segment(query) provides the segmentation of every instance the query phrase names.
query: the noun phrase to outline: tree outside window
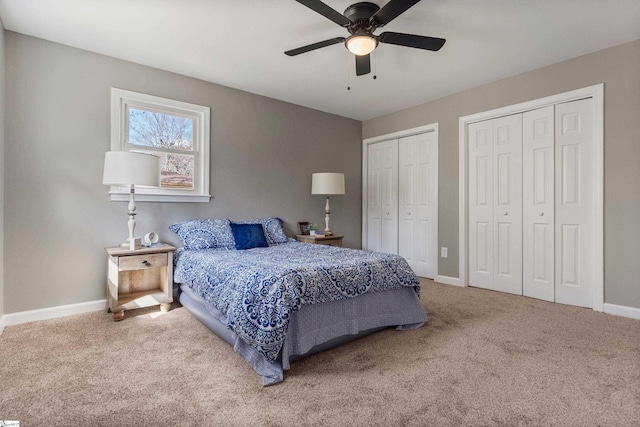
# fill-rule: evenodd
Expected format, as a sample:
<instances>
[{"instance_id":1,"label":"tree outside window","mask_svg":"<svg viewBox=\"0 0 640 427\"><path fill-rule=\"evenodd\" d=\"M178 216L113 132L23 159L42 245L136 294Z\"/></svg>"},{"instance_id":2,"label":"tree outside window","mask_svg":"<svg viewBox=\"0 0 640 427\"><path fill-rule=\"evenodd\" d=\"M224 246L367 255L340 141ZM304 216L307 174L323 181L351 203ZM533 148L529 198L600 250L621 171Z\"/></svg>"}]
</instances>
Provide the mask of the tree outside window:
<instances>
[{"instance_id":1,"label":"tree outside window","mask_svg":"<svg viewBox=\"0 0 640 427\"><path fill-rule=\"evenodd\" d=\"M194 155L186 153L193 152L193 119L134 108L129 108L129 144L156 148L161 151L149 152L160 157L161 175L161 188L182 189L192 190L194 186ZM143 150L134 150L143 152Z\"/></svg>"}]
</instances>

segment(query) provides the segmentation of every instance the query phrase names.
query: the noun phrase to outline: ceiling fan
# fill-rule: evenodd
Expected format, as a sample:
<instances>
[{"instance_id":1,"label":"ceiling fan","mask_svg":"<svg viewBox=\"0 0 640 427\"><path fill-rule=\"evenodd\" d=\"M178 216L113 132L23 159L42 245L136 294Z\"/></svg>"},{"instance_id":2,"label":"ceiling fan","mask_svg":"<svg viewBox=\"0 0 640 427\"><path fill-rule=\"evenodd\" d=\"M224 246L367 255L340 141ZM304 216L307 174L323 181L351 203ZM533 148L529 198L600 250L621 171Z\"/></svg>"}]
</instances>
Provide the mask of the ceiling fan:
<instances>
[{"instance_id":1,"label":"ceiling fan","mask_svg":"<svg viewBox=\"0 0 640 427\"><path fill-rule=\"evenodd\" d=\"M347 38L338 37L290 50L284 53L289 56L294 56L338 43L344 43L346 48L356 55L356 76L365 75L371 72L370 54L380 43L384 43L434 51L438 51L445 43L446 39L394 32L384 32L378 35L372 34L375 30L387 24L421 0L391 0L381 8L372 2L359 2L351 5L341 14L319 0L295 0L303 5L322 15L341 26L346 28L351 35Z\"/></svg>"}]
</instances>

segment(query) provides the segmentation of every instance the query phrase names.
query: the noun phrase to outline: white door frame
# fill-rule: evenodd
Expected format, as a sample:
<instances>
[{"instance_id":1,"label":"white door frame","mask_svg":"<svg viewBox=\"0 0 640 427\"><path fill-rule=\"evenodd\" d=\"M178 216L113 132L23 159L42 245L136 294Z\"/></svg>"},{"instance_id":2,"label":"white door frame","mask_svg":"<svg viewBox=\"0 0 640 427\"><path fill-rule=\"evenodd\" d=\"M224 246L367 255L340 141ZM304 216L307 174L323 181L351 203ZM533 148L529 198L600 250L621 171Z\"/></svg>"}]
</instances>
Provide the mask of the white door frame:
<instances>
[{"instance_id":1,"label":"white door frame","mask_svg":"<svg viewBox=\"0 0 640 427\"><path fill-rule=\"evenodd\" d=\"M595 273L593 295L593 311L603 311L604 301L604 221L603 216L604 206L603 202L604 180L604 83L588 87L518 104L461 117L459 121L459 278L462 286L468 286L468 182L467 164L468 158L468 142L467 127L471 123L519 113L552 105L587 98L593 98L594 114L594 139L595 143L593 184L596 192L595 199L594 220L594 253L598 254L595 258Z\"/></svg>"},{"instance_id":2,"label":"white door frame","mask_svg":"<svg viewBox=\"0 0 640 427\"><path fill-rule=\"evenodd\" d=\"M438 123L435 123L369 138L363 140L362 161L362 248L367 248L367 242L368 216L367 208L368 184L368 162L367 149L368 145L392 139L396 139L429 132L434 132L435 144L435 152L434 173L435 177L434 190L435 209L434 216L434 247L432 252L434 269L434 278L438 278L438 258L437 254L438 240L438 161L439 138Z\"/></svg>"}]
</instances>

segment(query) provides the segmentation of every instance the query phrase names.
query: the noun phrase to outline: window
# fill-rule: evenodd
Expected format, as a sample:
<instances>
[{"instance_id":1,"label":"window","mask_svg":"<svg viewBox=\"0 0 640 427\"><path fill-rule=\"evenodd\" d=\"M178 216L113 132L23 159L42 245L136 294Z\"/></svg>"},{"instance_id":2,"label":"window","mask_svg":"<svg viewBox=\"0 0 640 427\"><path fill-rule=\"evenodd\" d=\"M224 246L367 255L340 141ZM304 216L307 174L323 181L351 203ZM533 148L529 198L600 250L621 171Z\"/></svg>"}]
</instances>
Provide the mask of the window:
<instances>
[{"instance_id":1,"label":"window","mask_svg":"<svg viewBox=\"0 0 640 427\"><path fill-rule=\"evenodd\" d=\"M160 158L161 184L159 188L136 187L136 199L141 201L206 202L210 201L209 182L210 108L134 92L112 88L111 93L111 151L129 151L153 154ZM110 193L112 201L125 201L129 199L129 189L122 187L112 187Z\"/></svg>"}]
</instances>

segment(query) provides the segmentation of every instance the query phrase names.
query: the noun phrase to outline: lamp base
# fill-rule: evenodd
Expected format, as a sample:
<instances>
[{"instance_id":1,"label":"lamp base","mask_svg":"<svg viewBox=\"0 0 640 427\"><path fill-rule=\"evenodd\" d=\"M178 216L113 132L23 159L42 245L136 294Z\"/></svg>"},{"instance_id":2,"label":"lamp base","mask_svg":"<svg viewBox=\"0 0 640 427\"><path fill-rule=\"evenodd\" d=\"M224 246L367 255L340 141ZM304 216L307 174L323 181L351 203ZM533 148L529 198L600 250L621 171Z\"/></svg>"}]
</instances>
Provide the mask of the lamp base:
<instances>
[{"instance_id":1,"label":"lamp base","mask_svg":"<svg viewBox=\"0 0 640 427\"><path fill-rule=\"evenodd\" d=\"M134 238L129 238L124 242L120 245L120 247L129 249L130 250L136 250L141 248L142 246L142 239L138 237Z\"/></svg>"},{"instance_id":2,"label":"lamp base","mask_svg":"<svg viewBox=\"0 0 640 427\"><path fill-rule=\"evenodd\" d=\"M325 229L324 231L324 235L327 236L333 235L333 232L329 229Z\"/></svg>"}]
</instances>

